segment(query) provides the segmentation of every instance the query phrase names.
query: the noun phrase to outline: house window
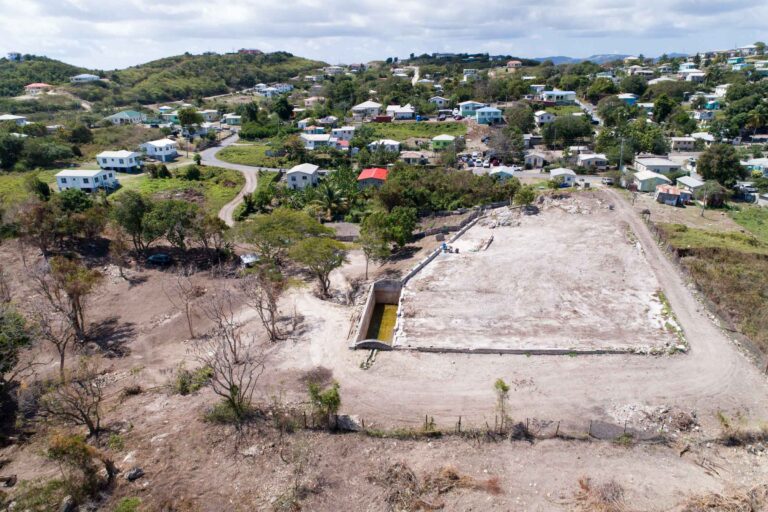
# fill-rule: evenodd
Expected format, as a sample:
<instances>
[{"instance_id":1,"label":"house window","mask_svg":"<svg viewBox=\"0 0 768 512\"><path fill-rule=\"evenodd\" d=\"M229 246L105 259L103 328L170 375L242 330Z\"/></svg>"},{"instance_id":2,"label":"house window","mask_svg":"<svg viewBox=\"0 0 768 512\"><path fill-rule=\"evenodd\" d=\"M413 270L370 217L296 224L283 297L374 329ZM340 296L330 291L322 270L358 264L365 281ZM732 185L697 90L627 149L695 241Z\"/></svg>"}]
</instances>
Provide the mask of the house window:
<instances>
[{"instance_id":1,"label":"house window","mask_svg":"<svg viewBox=\"0 0 768 512\"><path fill-rule=\"evenodd\" d=\"M95 182L99 182L99 177L95 177L94 180Z\"/></svg>"},{"instance_id":2,"label":"house window","mask_svg":"<svg viewBox=\"0 0 768 512\"><path fill-rule=\"evenodd\" d=\"M296 177L294 176L292 176L291 179L291 181L296 181Z\"/></svg>"},{"instance_id":3,"label":"house window","mask_svg":"<svg viewBox=\"0 0 768 512\"><path fill-rule=\"evenodd\" d=\"M307 176L302 176L302 180L307 180Z\"/></svg>"},{"instance_id":4,"label":"house window","mask_svg":"<svg viewBox=\"0 0 768 512\"><path fill-rule=\"evenodd\" d=\"M89 183L89 179L87 178L83 178L83 183Z\"/></svg>"},{"instance_id":5,"label":"house window","mask_svg":"<svg viewBox=\"0 0 768 512\"><path fill-rule=\"evenodd\" d=\"M65 178L60 178L60 182L64 184L67 183L67 179Z\"/></svg>"},{"instance_id":6,"label":"house window","mask_svg":"<svg viewBox=\"0 0 768 512\"><path fill-rule=\"evenodd\" d=\"M122 164L125 162L123 161L125 160L121 159L119 161L120 164Z\"/></svg>"}]
</instances>

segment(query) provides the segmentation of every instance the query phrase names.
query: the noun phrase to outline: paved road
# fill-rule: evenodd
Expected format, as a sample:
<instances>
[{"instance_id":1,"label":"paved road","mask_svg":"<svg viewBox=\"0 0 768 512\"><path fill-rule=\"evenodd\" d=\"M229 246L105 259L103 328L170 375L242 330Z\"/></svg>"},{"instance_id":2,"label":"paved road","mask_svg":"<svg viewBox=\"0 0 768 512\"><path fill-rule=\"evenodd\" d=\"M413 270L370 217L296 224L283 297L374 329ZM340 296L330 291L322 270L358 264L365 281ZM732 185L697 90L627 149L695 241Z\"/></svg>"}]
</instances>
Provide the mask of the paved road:
<instances>
[{"instance_id":1,"label":"paved road","mask_svg":"<svg viewBox=\"0 0 768 512\"><path fill-rule=\"evenodd\" d=\"M414 75L412 79L412 85L415 86L420 78L420 69L418 66L414 66Z\"/></svg>"},{"instance_id":2,"label":"paved road","mask_svg":"<svg viewBox=\"0 0 768 512\"><path fill-rule=\"evenodd\" d=\"M234 223L233 214L236 208L242 201L245 194L255 192L257 185L259 171L263 170L272 171L280 171L276 169L251 166L231 163L220 160L216 158L216 154L223 149L237 142L239 139L237 134L233 134L220 142L220 145L209 148L200 152L202 164L235 170L242 173L245 178L245 184L243 188L234 199L222 207L218 215L227 225L232 226Z\"/></svg>"}]
</instances>

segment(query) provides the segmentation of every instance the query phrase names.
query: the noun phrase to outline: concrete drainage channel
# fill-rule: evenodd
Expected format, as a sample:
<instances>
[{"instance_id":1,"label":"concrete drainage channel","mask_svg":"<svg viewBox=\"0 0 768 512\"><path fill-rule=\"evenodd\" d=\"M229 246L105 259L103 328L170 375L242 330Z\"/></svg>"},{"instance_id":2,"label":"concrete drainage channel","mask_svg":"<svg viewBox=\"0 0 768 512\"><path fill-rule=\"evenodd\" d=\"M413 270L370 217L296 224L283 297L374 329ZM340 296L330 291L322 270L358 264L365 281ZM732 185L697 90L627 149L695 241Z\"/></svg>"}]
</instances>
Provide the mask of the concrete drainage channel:
<instances>
[{"instance_id":1,"label":"concrete drainage channel","mask_svg":"<svg viewBox=\"0 0 768 512\"><path fill-rule=\"evenodd\" d=\"M402 300L402 291L407 282L440 254L442 249L438 247L414 267L400 280L378 280L371 285L367 299L360 317L357 330L349 349L392 350L398 348L395 337L401 322L400 308ZM467 224L446 242L452 243L459 239L462 235L479 221L485 215L481 214Z\"/></svg>"}]
</instances>

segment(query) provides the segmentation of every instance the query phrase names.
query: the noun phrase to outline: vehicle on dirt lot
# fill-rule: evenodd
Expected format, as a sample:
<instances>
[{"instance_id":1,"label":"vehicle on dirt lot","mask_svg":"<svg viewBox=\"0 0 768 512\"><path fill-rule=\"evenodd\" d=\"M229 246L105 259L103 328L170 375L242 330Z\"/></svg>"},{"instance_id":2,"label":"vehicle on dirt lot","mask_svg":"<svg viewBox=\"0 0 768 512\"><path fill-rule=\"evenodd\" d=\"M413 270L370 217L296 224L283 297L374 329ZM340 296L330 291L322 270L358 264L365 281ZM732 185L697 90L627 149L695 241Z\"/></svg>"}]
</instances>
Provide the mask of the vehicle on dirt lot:
<instances>
[{"instance_id":1,"label":"vehicle on dirt lot","mask_svg":"<svg viewBox=\"0 0 768 512\"><path fill-rule=\"evenodd\" d=\"M164 266L170 265L172 262L172 258L168 254L162 253L158 253L150 256L146 259L146 262L153 265Z\"/></svg>"},{"instance_id":2,"label":"vehicle on dirt lot","mask_svg":"<svg viewBox=\"0 0 768 512\"><path fill-rule=\"evenodd\" d=\"M604 176L601 180L601 184L611 186L615 183L614 182L613 178L605 177Z\"/></svg>"}]
</instances>

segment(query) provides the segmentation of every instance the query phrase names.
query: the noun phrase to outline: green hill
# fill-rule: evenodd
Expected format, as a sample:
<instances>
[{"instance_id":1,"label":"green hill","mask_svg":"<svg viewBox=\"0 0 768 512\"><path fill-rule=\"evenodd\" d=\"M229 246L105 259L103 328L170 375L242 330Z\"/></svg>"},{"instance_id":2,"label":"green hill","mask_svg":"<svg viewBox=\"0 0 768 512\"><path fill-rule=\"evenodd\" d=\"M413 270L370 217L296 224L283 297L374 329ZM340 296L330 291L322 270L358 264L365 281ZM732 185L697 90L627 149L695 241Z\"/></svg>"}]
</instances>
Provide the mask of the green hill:
<instances>
[{"instance_id":1,"label":"green hill","mask_svg":"<svg viewBox=\"0 0 768 512\"><path fill-rule=\"evenodd\" d=\"M124 69L96 73L110 81L73 85L67 85L66 89L81 98L93 102L102 102L107 105L126 105L138 103L146 104L167 101L189 99L225 93L252 86L261 82L283 81L325 65L321 62L300 58L284 52L277 52L263 55L233 54L220 55L211 53L199 55L186 54L157 60ZM0 60L0 96L12 96L20 94L27 83L41 81L56 85L69 84L69 76L90 71L49 59L36 57L31 60L18 63Z\"/></svg>"},{"instance_id":2,"label":"green hill","mask_svg":"<svg viewBox=\"0 0 768 512\"><path fill-rule=\"evenodd\" d=\"M74 66L52 59L31 55L25 55L23 62L13 62L4 58L0 59L0 96L18 96L24 92L24 86L30 83L42 82L54 85L68 83L70 77L82 73L93 72L86 69Z\"/></svg>"}]
</instances>

